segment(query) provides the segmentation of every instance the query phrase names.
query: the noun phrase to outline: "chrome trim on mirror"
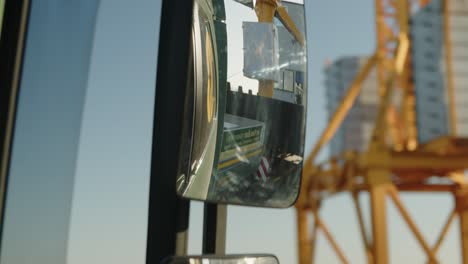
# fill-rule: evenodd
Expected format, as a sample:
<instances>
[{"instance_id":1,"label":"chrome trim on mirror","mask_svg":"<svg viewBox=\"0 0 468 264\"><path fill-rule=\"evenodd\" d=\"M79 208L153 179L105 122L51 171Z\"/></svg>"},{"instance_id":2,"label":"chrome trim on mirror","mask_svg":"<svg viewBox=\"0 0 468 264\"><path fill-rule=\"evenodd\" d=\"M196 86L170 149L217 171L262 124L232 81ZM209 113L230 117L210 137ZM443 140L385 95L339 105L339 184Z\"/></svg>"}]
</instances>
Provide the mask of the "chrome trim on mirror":
<instances>
[{"instance_id":1,"label":"chrome trim on mirror","mask_svg":"<svg viewBox=\"0 0 468 264\"><path fill-rule=\"evenodd\" d=\"M215 157L215 152L217 140L218 118L218 103L216 55L214 48L212 33L213 27L210 14L212 11L210 6L198 1L194 1L193 24L193 36L192 41L193 51L193 97L192 120L186 120L192 123L191 128L191 140L189 160L179 176L177 183L177 190L179 194L185 197L193 197L199 199L205 199L207 198Z\"/></svg>"}]
</instances>

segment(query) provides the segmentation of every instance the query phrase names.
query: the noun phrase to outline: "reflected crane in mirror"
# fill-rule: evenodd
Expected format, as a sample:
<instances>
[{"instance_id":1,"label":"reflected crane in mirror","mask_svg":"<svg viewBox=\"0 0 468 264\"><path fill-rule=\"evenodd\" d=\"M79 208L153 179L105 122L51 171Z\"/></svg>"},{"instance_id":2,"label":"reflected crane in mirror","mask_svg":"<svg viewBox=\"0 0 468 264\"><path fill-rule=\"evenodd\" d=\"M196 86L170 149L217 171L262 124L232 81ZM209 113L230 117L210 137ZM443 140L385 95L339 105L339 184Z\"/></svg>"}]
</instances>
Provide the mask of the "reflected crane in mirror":
<instances>
[{"instance_id":1,"label":"reflected crane in mirror","mask_svg":"<svg viewBox=\"0 0 468 264\"><path fill-rule=\"evenodd\" d=\"M283 24L286 28L303 47L304 45L304 37L298 29L289 15L287 11L281 3L281 0L257 0L255 4L255 11L257 15L259 22L268 23L272 23L275 15ZM274 80L259 80L259 95L266 97L273 97L274 87Z\"/></svg>"},{"instance_id":2,"label":"reflected crane in mirror","mask_svg":"<svg viewBox=\"0 0 468 264\"><path fill-rule=\"evenodd\" d=\"M283 5L281 0L257 0L255 3L251 0L235 0L235 1L245 5L254 9L258 18L258 22L263 23L273 23L274 17L278 18L288 31L292 34L294 38L300 45L304 47L305 43L305 39L303 35L299 30ZM259 90L258 94L261 96L272 98L274 91L274 80L259 80Z\"/></svg>"}]
</instances>

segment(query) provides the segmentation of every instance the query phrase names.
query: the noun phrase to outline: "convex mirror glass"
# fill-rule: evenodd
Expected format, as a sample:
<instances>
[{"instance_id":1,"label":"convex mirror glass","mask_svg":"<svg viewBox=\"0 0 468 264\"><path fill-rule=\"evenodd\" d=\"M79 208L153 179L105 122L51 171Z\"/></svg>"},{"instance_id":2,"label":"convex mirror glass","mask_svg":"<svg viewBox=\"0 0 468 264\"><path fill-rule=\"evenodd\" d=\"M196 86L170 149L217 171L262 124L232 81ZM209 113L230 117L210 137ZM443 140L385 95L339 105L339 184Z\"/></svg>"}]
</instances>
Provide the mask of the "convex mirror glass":
<instances>
[{"instance_id":1,"label":"convex mirror glass","mask_svg":"<svg viewBox=\"0 0 468 264\"><path fill-rule=\"evenodd\" d=\"M172 257L164 261L163 260L163 264L277 264L279 263L276 257L267 255L261 256L250 255L250 256L235 255L233 256L199 256L177 257Z\"/></svg>"},{"instance_id":2,"label":"convex mirror glass","mask_svg":"<svg viewBox=\"0 0 468 264\"><path fill-rule=\"evenodd\" d=\"M213 202L268 207L287 207L293 204L299 191L304 150L307 79L307 63L305 33L305 11L303 2L279 1L271 17L266 16L269 7L258 4L253 9L241 1L227 0L197 0L194 5L192 43L192 76L187 88L185 118L179 172L177 178L177 191L182 197Z\"/></svg>"}]
</instances>

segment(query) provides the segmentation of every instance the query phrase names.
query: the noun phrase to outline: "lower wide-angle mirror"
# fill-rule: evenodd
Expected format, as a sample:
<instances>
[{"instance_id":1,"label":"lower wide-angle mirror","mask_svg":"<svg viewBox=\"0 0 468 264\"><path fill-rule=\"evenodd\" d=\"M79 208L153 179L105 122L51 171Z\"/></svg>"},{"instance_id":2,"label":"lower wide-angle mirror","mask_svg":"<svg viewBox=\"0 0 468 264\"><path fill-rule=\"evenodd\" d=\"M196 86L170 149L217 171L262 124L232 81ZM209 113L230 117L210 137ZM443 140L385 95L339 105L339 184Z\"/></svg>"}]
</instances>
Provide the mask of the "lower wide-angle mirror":
<instances>
[{"instance_id":1,"label":"lower wide-angle mirror","mask_svg":"<svg viewBox=\"0 0 468 264\"><path fill-rule=\"evenodd\" d=\"M193 10L191 77L187 86L185 117L177 184L177 193L184 198L220 203L281 208L292 206L299 192L304 150L307 88L307 63L305 35L305 12L303 3L282 1L278 3L277 9L271 17L261 16L259 10L270 7L259 4L255 8L233 0L195 0Z\"/></svg>"},{"instance_id":2,"label":"lower wide-angle mirror","mask_svg":"<svg viewBox=\"0 0 468 264\"><path fill-rule=\"evenodd\" d=\"M217 256L213 256L207 255L205 256L198 256L176 257L171 257L162 262L162 264L278 264L279 262L275 256L271 255L239 255Z\"/></svg>"}]
</instances>

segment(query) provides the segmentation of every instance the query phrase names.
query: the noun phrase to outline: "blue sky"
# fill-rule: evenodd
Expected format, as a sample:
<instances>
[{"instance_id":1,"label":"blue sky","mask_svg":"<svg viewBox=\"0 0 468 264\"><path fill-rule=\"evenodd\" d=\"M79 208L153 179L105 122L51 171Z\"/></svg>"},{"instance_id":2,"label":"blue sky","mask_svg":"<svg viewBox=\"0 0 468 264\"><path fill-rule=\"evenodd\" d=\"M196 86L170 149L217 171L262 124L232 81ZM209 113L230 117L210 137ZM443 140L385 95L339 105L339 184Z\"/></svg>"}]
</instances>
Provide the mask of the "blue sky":
<instances>
[{"instance_id":1,"label":"blue sky","mask_svg":"<svg viewBox=\"0 0 468 264\"><path fill-rule=\"evenodd\" d=\"M67 263L144 263L146 236L152 120L157 51L159 6L161 1L141 0L136 3L123 0L101 0L90 66L77 160L77 170L74 184L68 186L74 189ZM309 100L306 149L310 150L326 123L326 118L322 69L325 61L348 55L370 55L375 45L374 34L373 0L330 0L324 1L306 0L309 59ZM277 255L282 263L294 263L296 259L296 233L294 209L264 209L228 206L227 253L272 253ZM350 197L346 195L338 195L325 202L322 215L352 263L364 263L365 258ZM452 198L442 195L407 195L403 197L416 221L430 241L434 241L450 209ZM392 263L425 263L422 252L393 207L389 205L389 219L390 249ZM31 175L38 177L49 175L60 175L58 171L43 169L36 159L45 160L58 157L56 153L45 151L34 157L19 157L16 165L19 179L16 186L23 188L20 176ZM192 202L189 248L191 253L199 254L201 250L202 203ZM445 264L460 262L456 222L451 229L449 238L439 253ZM317 252L317 263L339 263L321 236ZM38 205L33 200L43 196L27 189L25 193L18 192L19 208ZM36 98L20 98L20 111L35 111ZM18 144L17 155L29 153L28 144ZM9 221L18 230L32 220L23 218L22 222ZM60 106L62 101L49 97L50 103L47 107ZM62 83L49 82L45 77L44 82L55 85L53 89L60 92ZM34 115L25 116L25 125L34 124ZM46 140L55 141L50 131L43 131ZM26 83L33 92L37 84L33 82ZM70 112L54 113L60 118ZM49 80L59 80L58 76L50 75ZM44 248L52 241L41 241ZM28 161L36 167L23 166ZM367 201L365 196L361 198L365 206ZM45 73L53 69L41 68ZM319 158L325 158L325 152ZM24 137L28 139L26 131Z\"/></svg>"}]
</instances>

